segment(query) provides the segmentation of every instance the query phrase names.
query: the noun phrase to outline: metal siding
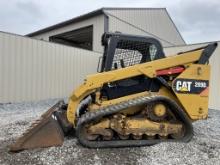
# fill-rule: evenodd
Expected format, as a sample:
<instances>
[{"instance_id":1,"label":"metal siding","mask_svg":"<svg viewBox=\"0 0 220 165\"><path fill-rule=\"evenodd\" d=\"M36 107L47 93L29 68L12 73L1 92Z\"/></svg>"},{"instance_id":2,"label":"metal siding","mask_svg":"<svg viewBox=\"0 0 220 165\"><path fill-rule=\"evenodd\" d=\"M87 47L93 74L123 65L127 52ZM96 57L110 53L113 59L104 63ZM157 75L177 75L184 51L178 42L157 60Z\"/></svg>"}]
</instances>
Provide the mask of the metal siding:
<instances>
[{"instance_id":1,"label":"metal siding","mask_svg":"<svg viewBox=\"0 0 220 165\"><path fill-rule=\"evenodd\" d=\"M154 37L157 36L162 39L161 42L164 47L176 45L185 45L185 43L165 9L110 9L106 8L108 9L104 9L105 13L109 15L109 28L105 26L105 15L99 15L83 21L75 23L59 28L34 36L34 38L41 39L48 41L49 37L58 34L65 32L83 27L90 25L93 25L94 30L93 39L93 50L99 52L103 52L103 48L101 44L101 37L105 29L107 29L112 32L119 31L130 34L142 35ZM138 29L134 27L134 26L140 27ZM146 31L149 32L150 33L146 33ZM154 34L155 36L150 35ZM120 20L116 18L122 19Z\"/></svg>"},{"instance_id":2,"label":"metal siding","mask_svg":"<svg viewBox=\"0 0 220 165\"><path fill-rule=\"evenodd\" d=\"M219 101L220 95L220 75L219 77L220 69L220 42L218 42L218 46L219 45L210 59L211 71L211 76L210 89L209 106L211 108L220 110L220 105ZM165 48L164 50L166 55L168 56L178 54L176 53L181 52L197 48L203 46L207 45L207 43L200 43L202 44L197 44L182 46Z\"/></svg>"},{"instance_id":3,"label":"metal siding","mask_svg":"<svg viewBox=\"0 0 220 165\"><path fill-rule=\"evenodd\" d=\"M76 48L61 45L20 36L0 32L0 99L0 103L39 100L51 98L57 98L68 97L77 86L82 83L85 76L92 73L96 73L96 67L98 62L98 58L101 54L94 52Z\"/></svg>"},{"instance_id":4,"label":"metal siding","mask_svg":"<svg viewBox=\"0 0 220 165\"><path fill-rule=\"evenodd\" d=\"M112 32L118 31L121 32L129 34L139 35L152 37L154 37L144 32L138 29L131 26L127 26L129 25L113 17L109 16L110 20L109 18L110 22L109 20L109 31ZM160 40L161 44L164 46L170 46L170 44L166 42Z\"/></svg>"},{"instance_id":5,"label":"metal siding","mask_svg":"<svg viewBox=\"0 0 220 165\"><path fill-rule=\"evenodd\" d=\"M149 34L153 34L164 40L168 41L170 42L165 42L161 40L163 46L184 45L185 45L185 43L166 11L165 9L113 9L111 10L109 9L104 11L109 14L110 28L109 26L110 31L120 31L126 33L136 34L141 35L145 35L152 36ZM144 30L145 31L142 31L126 23L127 22ZM126 22L121 21L116 18L120 18ZM150 33L143 32L146 31Z\"/></svg>"},{"instance_id":6,"label":"metal siding","mask_svg":"<svg viewBox=\"0 0 220 165\"><path fill-rule=\"evenodd\" d=\"M84 27L91 25L93 25L93 50L99 52L103 52L103 48L100 43L101 43L101 37L104 32L104 15L99 15L83 21L75 23L65 26L61 28L59 28L46 32L42 34L37 35L31 38L42 39L48 41L50 36L51 36L65 32L73 30Z\"/></svg>"},{"instance_id":7,"label":"metal siding","mask_svg":"<svg viewBox=\"0 0 220 165\"><path fill-rule=\"evenodd\" d=\"M0 103L7 102L15 102L37 100L52 98L68 97L71 93L73 89L77 87L83 80L87 74L95 73L98 60L98 58L101 54L93 52L61 45L28 38L10 34L0 32ZM220 110L219 97L220 99L220 75L219 77L220 69L220 48L219 46L209 61L212 67L210 90L210 97L209 104L211 108ZM188 50L206 45L207 44L198 44L196 45L192 45L164 48L166 55L173 55L179 52Z\"/></svg>"}]
</instances>

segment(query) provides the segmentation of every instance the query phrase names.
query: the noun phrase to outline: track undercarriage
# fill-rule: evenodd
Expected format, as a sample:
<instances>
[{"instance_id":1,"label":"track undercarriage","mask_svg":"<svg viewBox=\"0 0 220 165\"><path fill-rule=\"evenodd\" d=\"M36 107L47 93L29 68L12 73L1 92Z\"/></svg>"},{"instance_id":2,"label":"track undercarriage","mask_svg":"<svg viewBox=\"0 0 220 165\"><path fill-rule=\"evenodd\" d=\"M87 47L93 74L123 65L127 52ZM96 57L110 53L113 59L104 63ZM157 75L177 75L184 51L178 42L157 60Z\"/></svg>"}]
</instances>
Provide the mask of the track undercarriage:
<instances>
[{"instance_id":1,"label":"track undercarriage","mask_svg":"<svg viewBox=\"0 0 220 165\"><path fill-rule=\"evenodd\" d=\"M118 147L135 146L150 145L155 144L162 141L176 141L174 140L186 141L190 140L192 136L192 127L191 123L189 119L183 110L173 101L165 97L161 96L147 96L145 97L140 97L130 100L125 101L120 103L104 107L100 109L94 110L91 112L87 112L81 116L78 122L76 129L76 134L81 144L88 147ZM140 108L133 114L126 114L126 110L130 108L135 106Z\"/></svg>"}]
</instances>

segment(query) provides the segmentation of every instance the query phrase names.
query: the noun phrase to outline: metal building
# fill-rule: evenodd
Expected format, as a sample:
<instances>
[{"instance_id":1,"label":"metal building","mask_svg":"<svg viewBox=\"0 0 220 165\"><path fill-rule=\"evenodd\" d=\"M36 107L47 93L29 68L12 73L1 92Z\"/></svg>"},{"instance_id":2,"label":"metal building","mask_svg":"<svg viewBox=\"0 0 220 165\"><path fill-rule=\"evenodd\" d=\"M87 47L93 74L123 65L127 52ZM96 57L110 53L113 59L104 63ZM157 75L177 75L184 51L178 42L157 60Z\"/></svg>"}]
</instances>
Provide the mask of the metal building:
<instances>
[{"instance_id":1,"label":"metal building","mask_svg":"<svg viewBox=\"0 0 220 165\"><path fill-rule=\"evenodd\" d=\"M165 8L103 8L72 19L23 36L1 32L0 33L0 103L28 101L33 101L54 98L68 97L74 88L81 84L86 75L96 72L99 56L102 56L103 48L101 44L101 37L104 32L114 32L116 31L129 34L149 36L156 38L163 44L166 55L173 55L179 52L199 47L208 43L186 45L180 34ZM220 90L219 86L220 82L220 41L219 46L210 60L212 68L209 107L215 109L220 109L220 105L218 100L220 97Z\"/></svg>"},{"instance_id":2,"label":"metal building","mask_svg":"<svg viewBox=\"0 0 220 165\"><path fill-rule=\"evenodd\" d=\"M96 52L63 45L34 39L18 35L0 32L0 103L32 101L43 100L45 99L69 97L74 89L83 82L87 74L95 73L97 68L98 59L101 54Z\"/></svg>"},{"instance_id":3,"label":"metal building","mask_svg":"<svg viewBox=\"0 0 220 165\"><path fill-rule=\"evenodd\" d=\"M159 39L164 47L171 46L181 45L185 45L185 42L182 37L165 8L103 8L98 10L97 10L81 16L60 23L40 30L29 34L27 36L43 40L59 43L66 45L92 50L98 52L103 52L103 48L101 45L101 37L104 32L113 32L117 31L119 32L138 35L151 36L155 38Z\"/></svg>"}]
</instances>

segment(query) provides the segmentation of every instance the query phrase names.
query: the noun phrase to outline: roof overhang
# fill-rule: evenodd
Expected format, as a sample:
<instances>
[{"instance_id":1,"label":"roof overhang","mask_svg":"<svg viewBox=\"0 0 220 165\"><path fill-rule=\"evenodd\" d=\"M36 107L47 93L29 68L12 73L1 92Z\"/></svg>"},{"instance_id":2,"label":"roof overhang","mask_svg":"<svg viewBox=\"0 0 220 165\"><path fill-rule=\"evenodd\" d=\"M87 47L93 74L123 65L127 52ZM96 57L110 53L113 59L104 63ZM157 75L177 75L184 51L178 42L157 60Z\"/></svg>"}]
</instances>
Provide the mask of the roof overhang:
<instances>
[{"instance_id":1,"label":"roof overhang","mask_svg":"<svg viewBox=\"0 0 220 165\"><path fill-rule=\"evenodd\" d=\"M32 37L36 35L37 35L53 30L57 28L58 28L74 23L82 21L90 18L96 16L103 14L105 14L104 9L105 8L101 8L101 9L96 10L86 14L76 17L72 19L70 19L66 21L56 24L40 30L30 33L24 36Z\"/></svg>"},{"instance_id":2,"label":"roof overhang","mask_svg":"<svg viewBox=\"0 0 220 165\"><path fill-rule=\"evenodd\" d=\"M107 17L108 17L108 14L104 11L107 10L119 10L117 9L122 10L128 9L137 10L144 10L148 9L146 10L153 9L166 9L164 8L120 8L108 7L104 7L96 10L83 15L73 18L63 22L50 26L34 32L30 33L24 36L32 37L36 35L37 35L53 30L57 28L60 28L67 25L78 22L91 18L95 16L97 16L103 14Z\"/></svg>"}]
</instances>

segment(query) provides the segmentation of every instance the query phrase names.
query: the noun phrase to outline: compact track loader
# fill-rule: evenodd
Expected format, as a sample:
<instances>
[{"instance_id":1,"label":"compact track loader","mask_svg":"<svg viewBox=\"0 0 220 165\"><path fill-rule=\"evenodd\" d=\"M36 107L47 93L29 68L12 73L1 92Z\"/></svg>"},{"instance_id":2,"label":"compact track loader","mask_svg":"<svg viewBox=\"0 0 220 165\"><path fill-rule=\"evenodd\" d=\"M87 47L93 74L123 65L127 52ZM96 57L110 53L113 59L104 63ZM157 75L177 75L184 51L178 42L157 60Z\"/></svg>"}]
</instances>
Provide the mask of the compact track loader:
<instances>
[{"instance_id":1,"label":"compact track loader","mask_svg":"<svg viewBox=\"0 0 220 165\"><path fill-rule=\"evenodd\" d=\"M74 131L79 143L86 147L96 148L111 147L123 147L152 145L161 142L171 142L176 141L187 142L193 137L193 129L192 122L202 119L206 119L208 115L208 106L210 67L208 63L210 57L213 53L217 46L217 43L212 43L204 47L180 53L174 56L165 57L162 47L159 41L153 38L115 33L105 33L102 39L102 43L104 47L104 56L99 60L98 73L87 76L83 84L74 91L67 105L62 101L59 102L45 113L36 122L32 124L31 128L18 139L10 148L11 151L18 151L31 148L55 146L62 145L65 136Z\"/></svg>"}]
</instances>

